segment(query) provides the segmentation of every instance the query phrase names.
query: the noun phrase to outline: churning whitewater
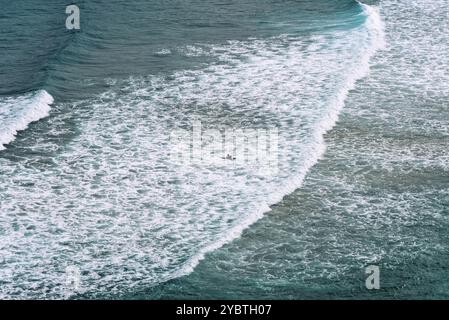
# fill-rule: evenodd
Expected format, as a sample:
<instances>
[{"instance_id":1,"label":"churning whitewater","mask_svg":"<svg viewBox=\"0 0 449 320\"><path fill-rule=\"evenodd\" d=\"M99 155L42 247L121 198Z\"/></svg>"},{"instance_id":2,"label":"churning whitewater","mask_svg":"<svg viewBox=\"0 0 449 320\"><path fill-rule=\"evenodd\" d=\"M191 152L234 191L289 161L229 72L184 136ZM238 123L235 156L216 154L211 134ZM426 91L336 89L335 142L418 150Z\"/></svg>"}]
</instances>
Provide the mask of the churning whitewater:
<instances>
[{"instance_id":1,"label":"churning whitewater","mask_svg":"<svg viewBox=\"0 0 449 320\"><path fill-rule=\"evenodd\" d=\"M30 123L37 121L49 115L50 106L53 102L53 97L44 90L38 91L40 92L14 97L8 97L4 98L0 97L0 150L4 149L6 145L13 141L18 132L27 128Z\"/></svg>"},{"instance_id":2,"label":"churning whitewater","mask_svg":"<svg viewBox=\"0 0 449 320\"><path fill-rule=\"evenodd\" d=\"M69 297L75 293L64 290L65 268L76 266L81 272L84 281L77 295L121 294L133 289L154 285L188 274L206 254L233 240L286 195L299 188L309 170L325 152L324 134L334 126L348 93L369 70L370 59L384 44L383 23L376 7L359 4L343 17L336 28L315 29L299 35L287 32L274 36L227 41L223 43L201 43L156 51L155 56L177 54L195 58L204 57L212 61L202 67L146 76L138 75L123 79L108 77L103 81L103 93L73 102L54 103L54 112L36 132L48 130L56 137L69 130L63 126L69 123L74 126L67 144L60 146L58 138L48 139L49 133L33 136L35 144L30 147L36 155L33 161L14 162L10 157L0 157L1 214L0 219L1 297L42 298ZM169 134L178 129L190 130L196 120L206 129L241 128L276 128L278 132L278 169L275 175L261 175L256 166L241 164L218 166L209 162L181 165L171 162ZM53 99L45 90L32 94L0 99L0 149L12 142L20 130L25 130L30 123L48 116ZM42 149L55 151L51 158L45 157ZM11 147L18 146L22 141L15 140Z\"/></svg>"}]
</instances>

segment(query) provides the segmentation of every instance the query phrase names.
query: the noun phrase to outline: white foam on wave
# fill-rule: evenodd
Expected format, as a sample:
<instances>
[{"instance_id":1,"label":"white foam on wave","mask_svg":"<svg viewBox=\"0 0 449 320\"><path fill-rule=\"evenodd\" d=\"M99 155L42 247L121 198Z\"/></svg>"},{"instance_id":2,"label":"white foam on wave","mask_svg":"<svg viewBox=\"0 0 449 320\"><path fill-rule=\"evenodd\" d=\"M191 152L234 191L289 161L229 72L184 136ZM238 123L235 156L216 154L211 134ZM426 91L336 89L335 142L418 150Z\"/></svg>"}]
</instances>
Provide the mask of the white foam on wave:
<instances>
[{"instance_id":1,"label":"white foam on wave","mask_svg":"<svg viewBox=\"0 0 449 320\"><path fill-rule=\"evenodd\" d=\"M316 164L326 151L325 134L333 128L338 121L338 117L344 105L349 92L355 88L357 81L368 75L370 68L370 61L376 52L386 47L384 28L384 24L379 13L378 8L369 6L364 4L360 4L367 16L367 20L365 24L369 32L370 41L370 45L360 60L355 62L359 65L349 73L346 80L335 96L331 98L329 111L324 117L316 126L313 133L314 139L314 143L311 149L310 157L305 161L300 171L294 176L290 177L284 187L279 189L268 196L267 202L262 204L254 213L250 215L239 225L229 230L227 234L222 237L217 241L204 248L187 262L184 267L173 274L173 278L179 277L191 273L198 264L204 258L207 253L214 251L226 244L239 237L243 231L263 217L263 214L271 210L270 206L280 202L284 196L293 192L301 186L309 170Z\"/></svg>"},{"instance_id":2,"label":"white foam on wave","mask_svg":"<svg viewBox=\"0 0 449 320\"><path fill-rule=\"evenodd\" d=\"M54 101L52 96L44 90L40 90L40 91L30 94L14 97L0 98L0 150L4 150L6 145L14 140L18 132L27 129L29 124L49 116L50 106Z\"/></svg>"},{"instance_id":3,"label":"white foam on wave","mask_svg":"<svg viewBox=\"0 0 449 320\"><path fill-rule=\"evenodd\" d=\"M141 287L147 287L190 273L205 255L237 237L287 194L300 187L307 173L325 152L324 134L334 126L349 90L354 88L356 81L367 74L371 57L383 42L382 24L377 10L363 5L366 22L360 26L306 37L284 36L261 40L233 41L225 45L209 47L208 53L221 61L202 70L181 71L169 77L132 78L125 87L113 88L96 99L79 103L70 116L79 121L79 134L59 153L52 159L52 166L41 170L33 166L22 166L19 171L13 163L0 158L0 174L6 179L0 180L0 226L5 227L0 234L0 277L4 282L0 289L0 297L66 297L64 272L67 265L80 267L82 290L92 294L119 294ZM192 120L200 120L205 128L229 127L240 128L279 128L279 173L272 177L261 177L253 167L241 166L221 168L207 165L180 166L171 162L167 140L174 129L190 127ZM57 115L50 120L57 122L65 115Z\"/></svg>"}]
</instances>

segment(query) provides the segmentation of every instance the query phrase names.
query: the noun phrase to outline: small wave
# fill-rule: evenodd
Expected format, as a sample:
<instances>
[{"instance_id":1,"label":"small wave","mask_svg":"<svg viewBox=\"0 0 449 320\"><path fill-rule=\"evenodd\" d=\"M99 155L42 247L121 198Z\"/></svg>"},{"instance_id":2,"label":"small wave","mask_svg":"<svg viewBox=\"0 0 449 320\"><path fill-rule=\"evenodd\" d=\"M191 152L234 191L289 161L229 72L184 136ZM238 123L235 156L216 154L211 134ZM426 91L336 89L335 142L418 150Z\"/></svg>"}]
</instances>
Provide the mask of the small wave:
<instances>
[{"instance_id":1,"label":"small wave","mask_svg":"<svg viewBox=\"0 0 449 320\"><path fill-rule=\"evenodd\" d=\"M26 129L30 123L37 121L48 116L50 110L50 106L54 101L53 97L45 90L40 90L33 93L15 97L0 98L0 150L4 150L6 145L12 142L15 138L18 132Z\"/></svg>"}]
</instances>

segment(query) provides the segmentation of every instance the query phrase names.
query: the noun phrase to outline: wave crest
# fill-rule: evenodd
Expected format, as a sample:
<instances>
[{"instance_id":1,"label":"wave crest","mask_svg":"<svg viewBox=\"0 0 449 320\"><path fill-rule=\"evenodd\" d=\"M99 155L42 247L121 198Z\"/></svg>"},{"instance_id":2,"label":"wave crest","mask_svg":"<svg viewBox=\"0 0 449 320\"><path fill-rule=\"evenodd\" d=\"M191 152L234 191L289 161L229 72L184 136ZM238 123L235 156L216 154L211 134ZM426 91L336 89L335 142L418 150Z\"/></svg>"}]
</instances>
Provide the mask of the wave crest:
<instances>
[{"instance_id":1,"label":"wave crest","mask_svg":"<svg viewBox=\"0 0 449 320\"><path fill-rule=\"evenodd\" d=\"M29 94L14 97L0 98L0 150L4 150L6 145L12 142L15 138L18 132L27 129L29 124L37 121L48 116L50 110L50 106L54 101L53 97L45 90L39 90L39 91Z\"/></svg>"}]
</instances>

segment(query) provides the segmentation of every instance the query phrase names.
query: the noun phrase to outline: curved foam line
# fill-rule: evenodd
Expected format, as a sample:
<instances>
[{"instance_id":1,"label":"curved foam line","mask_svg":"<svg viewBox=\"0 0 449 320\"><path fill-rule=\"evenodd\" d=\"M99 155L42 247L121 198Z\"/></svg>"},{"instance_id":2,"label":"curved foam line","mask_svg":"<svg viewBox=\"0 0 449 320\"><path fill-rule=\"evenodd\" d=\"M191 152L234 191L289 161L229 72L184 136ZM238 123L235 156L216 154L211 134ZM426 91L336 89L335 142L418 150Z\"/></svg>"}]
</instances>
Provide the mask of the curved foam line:
<instances>
[{"instance_id":1,"label":"curved foam line","mask_svg":"<svg viewBox=\"0 0 449 320\"><path fill-rule=\"evenodd\" d=\"M370 61L376 52L384 48L385 42L384 25L377 8L366 5L359 2L367 16L365 24L369 31L372 44L360 62L360 66L349 75L345 84L336 95L330 111L327 115L319 124L314 132L315 142L312 148L314 152L298 175L291 177L284 188L280 189L277 193L272 195L260 208L246 218L241 224L230 229L228 233L215 242L205 247L192 257L179 269L170 276L166 281L190 274L199 263L200 261L204 259L206 254L216 250L239 237L240 237L243 231L263 217L265 213L271 211L270 206L280 202L285 196L300 188L307 174L310 170L322 157L326 150L324 135L333 128L338 120L339 115L344 106L347 97L350 91L354 89L357 81L368 75L370 68Z\"/></svg>"},{"instance_id":2,"label":"curved foam line","mask_svg":"<svg viewBox=\"0 0 449 320\"><path fill-rule=\"evenodd\" d=\"M22 99L19 98L15 101L13 100L6 103L11 106L11 112L17 112L17 114L7 116L8 120L11 120L0 129L0 150L4 150L6 145L14 141L18 132L27 129L29 124L37 121L48 116L50 110L50 106L54 101L53 97L45 90L41 90L29 97L22 97Z\"/></svg>"}]
</instances>

